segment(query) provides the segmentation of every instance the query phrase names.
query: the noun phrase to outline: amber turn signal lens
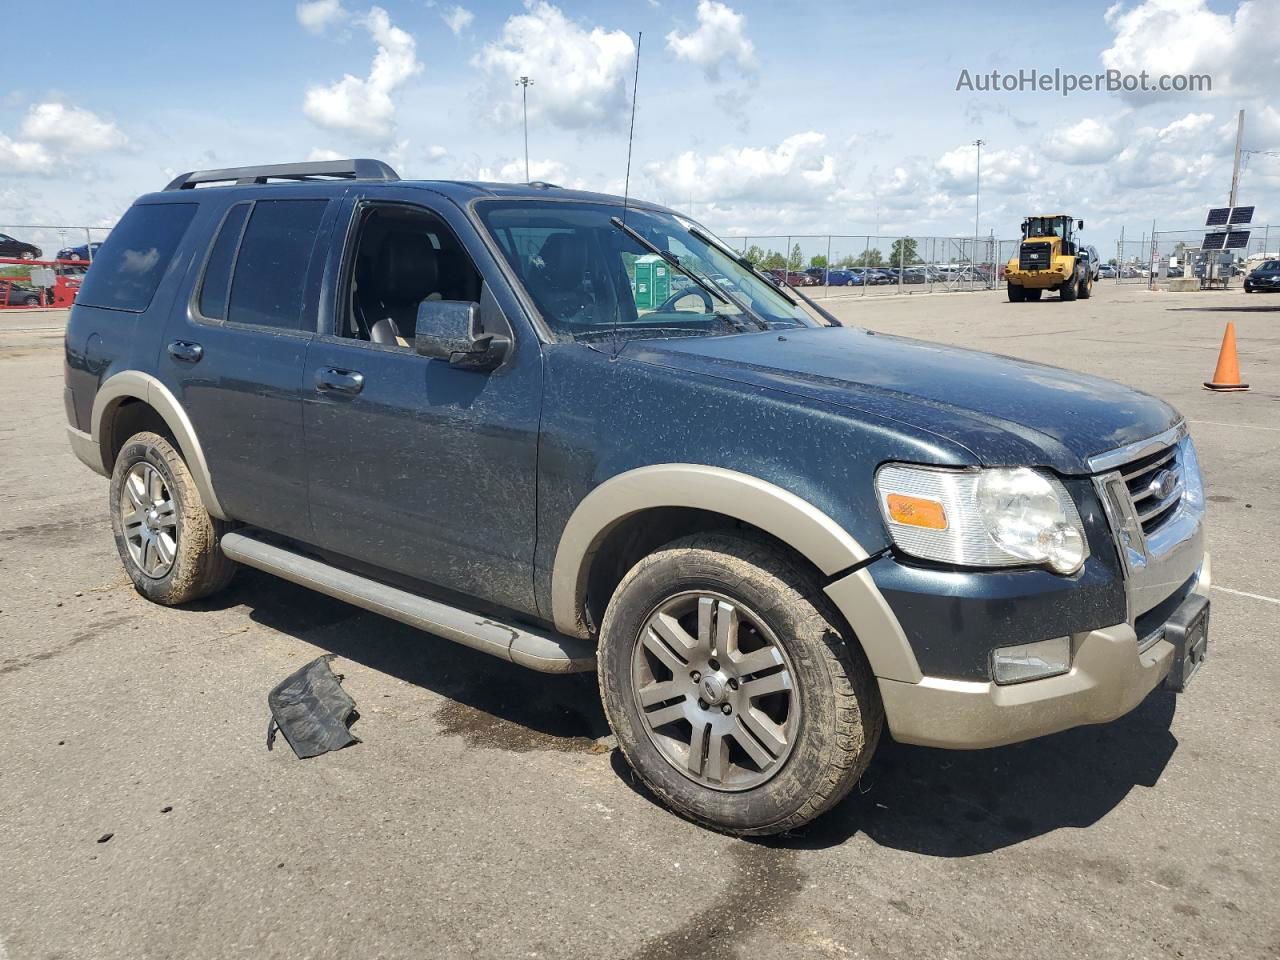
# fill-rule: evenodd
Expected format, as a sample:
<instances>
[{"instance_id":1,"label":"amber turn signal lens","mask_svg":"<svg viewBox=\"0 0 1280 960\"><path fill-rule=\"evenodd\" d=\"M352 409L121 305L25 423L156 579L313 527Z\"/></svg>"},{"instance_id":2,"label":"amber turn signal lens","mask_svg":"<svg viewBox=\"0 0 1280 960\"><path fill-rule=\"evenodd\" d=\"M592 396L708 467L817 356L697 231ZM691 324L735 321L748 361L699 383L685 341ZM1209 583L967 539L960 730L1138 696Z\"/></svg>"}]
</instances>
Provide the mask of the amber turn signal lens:
<instances>
[{"instance_id":1,"label":"amber turn signal lens","mask_svg":"<svg viewBox=\"0 0 1280 960\"><path fill-rule=\"evenodd\" d=\"M889 494L886 499L889 515L894 522L906 525L941 530L948 528L945 511L941 503L922 498L898 494Z\"/></svg>"}]
</instances>

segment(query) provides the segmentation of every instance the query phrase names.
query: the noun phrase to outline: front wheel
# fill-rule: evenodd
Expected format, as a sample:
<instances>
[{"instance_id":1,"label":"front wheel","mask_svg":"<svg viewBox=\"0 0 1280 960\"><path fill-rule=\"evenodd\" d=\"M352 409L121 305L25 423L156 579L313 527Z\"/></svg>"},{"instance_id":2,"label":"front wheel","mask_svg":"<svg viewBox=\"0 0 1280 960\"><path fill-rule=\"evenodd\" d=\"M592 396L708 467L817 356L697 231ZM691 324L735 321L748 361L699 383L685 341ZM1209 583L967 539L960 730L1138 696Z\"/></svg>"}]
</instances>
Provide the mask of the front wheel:
<instances>
[{"instance_id":1,"label":"front wheel","mask_svg":"<svg viewBox=\"0 0 1280 960\"><path fill-rule=\"evenodd\" d=\"M696 535L671 543L642 560L626 575L611 600L601 627L599 682L606 715L628 762L649 788L675 810L703 825L737 835L771 835L801 826L831 808L849 792L871 759L882 728L883 710L868 663L806 571L768 547L727 533Z\"/></svg>"},{"instance_id":2,"label":"front wheel","mask_svg":"<svg viewBox=\"0 0 1280 960\"><path fill-rule=\"evenodd\" d=\"M1093 281L1091 277L1087 277L1081 281L1078 293L1078 299L1085 300L1091 298Z\"/></svg>"},{"instance_id":3,"label":"front wheel","mask_svg":"<svg viewBox=\"0 0 1280 960\"><path fill-rule=\"evenodd\" d=\"M1026 291L1026 298L1028 301L1035 302L1040 300L1043 292L1041 289L1032 289Z\"/></svg>"},{"instance_id":4,"label":"front wheel","mask_svg":"<svg viewBox=\"0 0 1280 960\"><path fill-rule=\"evenodd\" d=\"M1074 276L1063 282L1060 288L1060 298L1064 301L1076 301L1079 287L1079 282Z\"/></svg>"},{"instance_id":5,"label":"front wheel","mask_svg":"<svg viewBox=\"0 0 1280 960\"><path fill-rule=\"evenodd\" d=\"M132 436L122 448L114 466L110 488L112 527L121 561L139 593L162 605L178 605L213 594L229 582L237 566L220 551L220 537L231 525L212 517L205 508L182 456L167 439L155 433L145 432Z\"/></svg>"},{"instance_id":6,"label":"front wheel","mask_svg":"<svg viewBox=\"0 0 1280 960\"><path fill-rule=\"evenodd\" d=\"M1009 302L1023 302L1026 297L1027 292L1025 287L1019 284L1009 283L1007 287Z\"/></svg>"}]
</instances>

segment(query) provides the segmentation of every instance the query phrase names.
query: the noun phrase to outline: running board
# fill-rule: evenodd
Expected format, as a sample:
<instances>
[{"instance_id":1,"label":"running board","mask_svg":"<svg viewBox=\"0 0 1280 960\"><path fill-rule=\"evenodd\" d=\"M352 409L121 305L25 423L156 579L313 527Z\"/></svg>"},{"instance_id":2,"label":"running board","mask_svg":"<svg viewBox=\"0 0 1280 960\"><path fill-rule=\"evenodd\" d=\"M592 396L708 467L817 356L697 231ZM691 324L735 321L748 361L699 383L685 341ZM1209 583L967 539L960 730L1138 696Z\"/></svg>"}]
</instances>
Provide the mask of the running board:
<instances>
[{"instance_id":1,"label":"running board","mask_svg":"<svg viewBox=\"0 0 1280 960\"><path fill-rule=\"evenodd\" d=\"M267 541L252 528L243 528L223 535L220 546L228 558L452 641L544 673L590 672L596 669L595 647L588 641L501 622L459 609L342 569Z\"/></svg>"}]
</instances>

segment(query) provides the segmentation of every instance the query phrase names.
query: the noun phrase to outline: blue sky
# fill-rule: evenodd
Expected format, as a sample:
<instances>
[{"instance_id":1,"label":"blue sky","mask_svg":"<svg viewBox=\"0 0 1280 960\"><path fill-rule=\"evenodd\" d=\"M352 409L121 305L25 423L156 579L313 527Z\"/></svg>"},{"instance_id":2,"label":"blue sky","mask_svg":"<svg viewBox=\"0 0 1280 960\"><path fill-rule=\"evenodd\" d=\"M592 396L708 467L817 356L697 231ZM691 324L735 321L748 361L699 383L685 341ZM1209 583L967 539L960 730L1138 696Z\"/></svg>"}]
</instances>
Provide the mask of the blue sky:
<instances>
[{"instance_id":1,"label":"blue sky","mask_svg":"<svg viewBox=\"0 0 1280 960\"><path fill-rule=\"evenodd\" d=\"M524 180L517 75L530 74L530 152L533 177L586 188L621 191L635 35L644 30L632 192L688 210L723 235L892 232L957 236L973 232L975 138L984 138L981 232L1011 237L1025 212L1060 208L1085 219L1100 247L1120 232L1199 225L1205 206L1226 202L1236 109L1247 109L1246 148L1280 154L1280 4L1274 0L1139 0L1073 3L1065 24L1007 17L1008 4L918 2L911 5L681 0L478 2L221 2L216 15L198 19L157 1L118 5L63 0L59 17L75 27L11 60L0 96L0 223L111 223L133 199L184 169L341 155L385 157L406 177ZM1055 69L1090 75L1108 66L1131 72L1210 74L1213 92L1139 96L1096 92L957 92L959 74ZM1240 198L1280 225L1280 155L1250 154Z\"/></svg>"}]
</instances>

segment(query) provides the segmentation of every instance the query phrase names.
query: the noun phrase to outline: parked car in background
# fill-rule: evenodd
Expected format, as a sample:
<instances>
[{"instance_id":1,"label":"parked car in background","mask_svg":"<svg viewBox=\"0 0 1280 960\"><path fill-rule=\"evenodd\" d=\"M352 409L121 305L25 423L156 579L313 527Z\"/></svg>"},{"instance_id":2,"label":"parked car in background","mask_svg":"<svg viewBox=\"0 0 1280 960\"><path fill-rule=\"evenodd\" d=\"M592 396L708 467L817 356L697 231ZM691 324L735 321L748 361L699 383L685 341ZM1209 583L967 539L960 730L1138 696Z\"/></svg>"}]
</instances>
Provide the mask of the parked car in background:
<instances>
[{"instance_id":1,"label":"parked car in background","mask_svg":"<svg viewBox=\"0 0 1280 960\"><path fill-rule=\"evenodd\" d=\"M821 284L821 280L807 273L797 272L788 272L785 281L789 286L795 287L806 286L815 286Z\"/></svg>"},{"instance_id":2,"label":"parked car in background","mask_svg":"<svg viewBox=\"0 0 1280 960\"><path fill-rule=\"evenodd\" d=\"M102 242L90 242L79 246L64 248L57 253L56 259L60 260L81 261L91 261L97 254L98 249L102 246Z\"/></svg>"},{"instance_id":3,"label":"parked car in background","mask_svg":"<svg viewBox=\"0 0 1280 960\"><path fill-rule=\"evenodd\" d=\"M1102 264L1099 268L1099 277L1109 279L1118 277L1118 272L1117 267L1111 264Z\"/></svg>"},{"instance_id":4,"label":"parked car in background","mask_svg":"<svg viewBox=\"0 0 1280 960\"><path fill-rule=\"evenodd\" d=\"M41 248L33 244L19 240L9 235L0 233L0 258L21 259L31 260L40 258L43 252Z\"/></svg>"},{"instance_id":5,"label":"parked car in background","mask_svg":"<svg viewBox=\"0 0 1280 960\"><path fill-rule=\"evenodd\" d=\"M1100 277L1101 259L1096 247L1090 245L1082 248L1082 253L1087 259L1087 264L1092 280L1096 281Z\"/></svg>"},{"instance_id":6,"label":"parked car in background","mask_svg":"<svg viewBox=\"0 0 1280 960\"><path fill-rule=\"evenodd\" d=\"M40 294L38 290L15 282L11 280L0 278L0 305L11 307L24 306L40 306Z\"/></svg>"},{"instance_id":7,"label":"parked car in background","mask_svg":"<svg viewBox=\"0 0 1280 960\"><path fill-rule=\"evenodd\" d=\"M1264 262L1255 267L1244 279L1244 289L1246 293L1261 292L1280 292L1280 259L1272 259Z\"/></svg>"}]
</instances>

